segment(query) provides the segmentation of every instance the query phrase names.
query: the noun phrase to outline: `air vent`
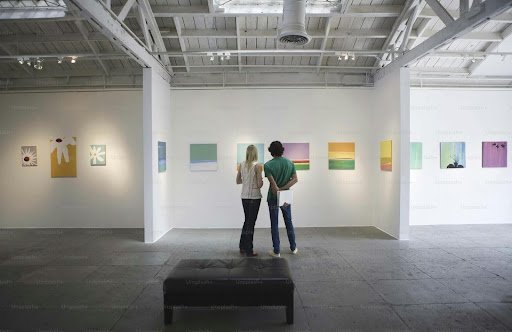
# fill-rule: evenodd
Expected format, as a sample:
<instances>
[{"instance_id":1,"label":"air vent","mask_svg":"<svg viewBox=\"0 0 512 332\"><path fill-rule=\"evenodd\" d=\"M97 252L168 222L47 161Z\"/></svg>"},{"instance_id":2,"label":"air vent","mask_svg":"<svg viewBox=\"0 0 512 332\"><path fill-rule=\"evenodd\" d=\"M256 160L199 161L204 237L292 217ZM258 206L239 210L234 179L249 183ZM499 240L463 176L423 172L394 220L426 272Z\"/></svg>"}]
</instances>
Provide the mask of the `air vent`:
<instances>
[{"instance_id":1,"label":"air vent","mask_svg":"<svg viewBox=\"0 0 512 332\"><path fill-rule=\"evenodd\" d=\"M290 43L296 45L305 45L312 39L307 33L305 27L306 0L284 0L282 24L279 29L279 33L278 38L281 43Z\"/></svg>"}]
</instances>

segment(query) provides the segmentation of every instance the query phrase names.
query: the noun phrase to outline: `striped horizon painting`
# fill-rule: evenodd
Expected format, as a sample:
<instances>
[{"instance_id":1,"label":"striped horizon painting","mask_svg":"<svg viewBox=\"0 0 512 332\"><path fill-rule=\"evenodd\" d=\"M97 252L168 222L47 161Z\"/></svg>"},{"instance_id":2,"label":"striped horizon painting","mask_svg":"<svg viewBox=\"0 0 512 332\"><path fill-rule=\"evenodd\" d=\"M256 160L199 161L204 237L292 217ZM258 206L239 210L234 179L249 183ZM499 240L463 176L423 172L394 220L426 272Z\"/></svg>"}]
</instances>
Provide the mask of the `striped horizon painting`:
<instances>
[{"instance_id":1,"label":"striped horizon painting","mask_svg":"<svg viewBox=\"0 0 512 332\"><path fill-rule=\"evenodd\" d=\"M283 157L290 159L294 163L296 170L310 170L309 149L309 143L283 143L284 150Z\"/></svg>"},{"instance_id":2,"label":"striped horizon painting","mask_svg":"<svg viewBox=\"0 0 512 332\"><path fill-rule=\"evenodd\" d=\"M329 170L355 170L355 142L329 142L328 145L328 152Z\"/></svg>"},{"instance_id":3,"label":"striped horizon painting","mask_svg":"<svg viewBox=\"0 0 512 332\"><path fill-rule=\"evenodd\" d=\"M380 142L380 167L382 171L392 171L392 140L386 140Z\"/></svg>"},{"instance_id":4,"label":"striped horizon painting","mask_svg":"<svg viewBox=\"0 0 512 332\"><path fill-rule=\"evenodd\" d=\"M482 142L482 167L486 168L493 167L507 167L507 142L503 141L497 142Z\"/></svg>"},{"instance_id":5,"label":"striped horizon painting","mask_svg":"<svg viewBox=\"0 0 512 332\"><path fill-rule=\"evenodd\" d=\"M410 169L422 169L422 143L420 142L411 142L410 145Z\"/></svg>"},{"instance_id":6,"label":"striped horizon painting","mask_svg":"<svg viewBox=\"0 0 512 332\"><path fill-rule=\"evenodd\" d=\"M216 171L218 167L217 158L217 144L190 144L190 171Z\"/></svg>"}]
</instances>

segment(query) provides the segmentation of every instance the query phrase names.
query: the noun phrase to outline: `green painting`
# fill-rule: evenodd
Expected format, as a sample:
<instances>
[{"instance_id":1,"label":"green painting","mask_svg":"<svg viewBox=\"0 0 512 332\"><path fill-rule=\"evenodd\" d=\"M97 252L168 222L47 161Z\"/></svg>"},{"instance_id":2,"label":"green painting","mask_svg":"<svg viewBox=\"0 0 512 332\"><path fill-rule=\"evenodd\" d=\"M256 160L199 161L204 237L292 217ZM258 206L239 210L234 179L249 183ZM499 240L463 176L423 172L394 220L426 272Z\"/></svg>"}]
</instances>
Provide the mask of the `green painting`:
<instances>
[{"instance_id":1,"label":"green painting","mask_svg":"<svg viewBox=\"0 0 512 332\"><path fill-rule=\"evenodd\" d=\"M422 143L418 142L411 142L410 145L410 169L422 169Z\"/></svg>"}]
</instances>

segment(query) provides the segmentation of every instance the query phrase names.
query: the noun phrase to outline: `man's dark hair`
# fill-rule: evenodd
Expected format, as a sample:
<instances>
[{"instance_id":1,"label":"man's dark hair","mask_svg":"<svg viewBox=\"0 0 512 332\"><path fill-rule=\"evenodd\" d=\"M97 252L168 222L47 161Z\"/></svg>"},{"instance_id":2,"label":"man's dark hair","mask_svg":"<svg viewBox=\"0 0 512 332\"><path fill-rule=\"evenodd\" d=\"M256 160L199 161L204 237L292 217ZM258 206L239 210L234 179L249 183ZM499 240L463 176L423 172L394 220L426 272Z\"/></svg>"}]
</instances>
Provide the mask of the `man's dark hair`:
<instances>
[{"instance_id":1,"label":"man's dark hair","mask_svg":"<svg viewBox=\"0 0 512 332\"><path fill-rule=\"evenodd\" d=\"M273 141L270 145L268 149L268 150L273 157L281 157L283 154L285 149L284 148L281 142L277 141Z\"/></svg>"}]
</instances>

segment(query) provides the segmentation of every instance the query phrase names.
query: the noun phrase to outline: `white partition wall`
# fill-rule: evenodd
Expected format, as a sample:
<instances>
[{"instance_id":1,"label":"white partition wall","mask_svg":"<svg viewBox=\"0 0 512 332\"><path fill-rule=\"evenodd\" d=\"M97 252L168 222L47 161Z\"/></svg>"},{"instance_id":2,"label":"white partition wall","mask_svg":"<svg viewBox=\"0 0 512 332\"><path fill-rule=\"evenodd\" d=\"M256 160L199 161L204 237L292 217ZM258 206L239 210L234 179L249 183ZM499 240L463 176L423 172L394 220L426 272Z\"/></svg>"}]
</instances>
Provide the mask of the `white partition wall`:
<instances>
[{"instance_id":1,"label":"white partition wall","mask_svg":"<svg viewBox=\"0 0 512 332\"><path fill-rule=\"evenodd\" d=\"M144 176L144 234L145 242L151 243L156 241L171 229L171 210L172 200L171 191L171 163L167 162L165 171L159 169L159 155L158 146L159 142L165 143L167 159L171 144L171 99L169 83L160 76L153 68L143 68L143 114Z\"/></svg>"},{"instance_id":2,"label":"white partition wall","mask_svg":"<svg viewBox=\"0 0 512 332\"><path fill-rule=\"evenodd\" d=\"M143 228L143 191L142 128L141 124L142 94L139 90L116 91L103 91L57 92L5 92L0 94L0 189L0 227L19 228ZM63 178L52 178L50 168L51 138L76 136L77 177ZM106 166L90 166L89 145L106 145ZM22 167L21 160L21 146L37 146L37 166Z\"/></svg>"},{"instance_id":3,"label":"white partition wall","mask_svg":"<svg viewBox=\"0 0 512 332\"><path fill-rule=\"evenodd\" d=\"M512 223L512 162L510 146L512 142L512 90L472 89L422 89L411 90L411 141L421 142L423 147L423 168L411 170L411 225L456 224L485 224ZM450 169L441 169L440 160L440 142L465 142L466 162L464 168ZM482 143L494 141L504 141L508 143L508 160L507 167L483 167L482 162L483 156Z\"/></svg>"},{"instance_id":4,"label":"white partition wall","mask_svg":"<svg viewBox=\"0 0 512 332\"><path fill-rule=\"evenodd\" d=\"M237 143L265 143L265 161L271 158L266 149L273 140L291 143L310 143L310 170L298 172L299 182L295 187L293 218L296 227L372 226L371 214L373 203L372 170L378 166L374 164L372 113L374 106L372 89L230 89L208 90L172 90L173 123L171 161L173 165L174 227L191 228L240 228L243 222L243 213L240 197L240 187L235 184L236 171ZM191 172L189 161L189 145L195 143L217 143L218 159L218 170L207 172ZM355 170L328 170L328 142L355 142ZM266 180L262 190L264 197L256 227L270 227L266 198L268 185Z\"/></svg>"},{"instance_id":5,"label":"white partition wall","mask_svg":"<svg viewBox=\"0 0 512 332\"><path fill-rule=\"evenodd\" d=\"M409 132L410 125L409 120L409 71L405 67L389 74L375 84L373 116L373 128L372 155L376 158L373 162L374 178L372 189L374 195L373 218L374 225L397 239L408 239L409 213ZM392 171L380 171L380 142L385 140L392 140Z\"/></svg>"}]
</instances>

